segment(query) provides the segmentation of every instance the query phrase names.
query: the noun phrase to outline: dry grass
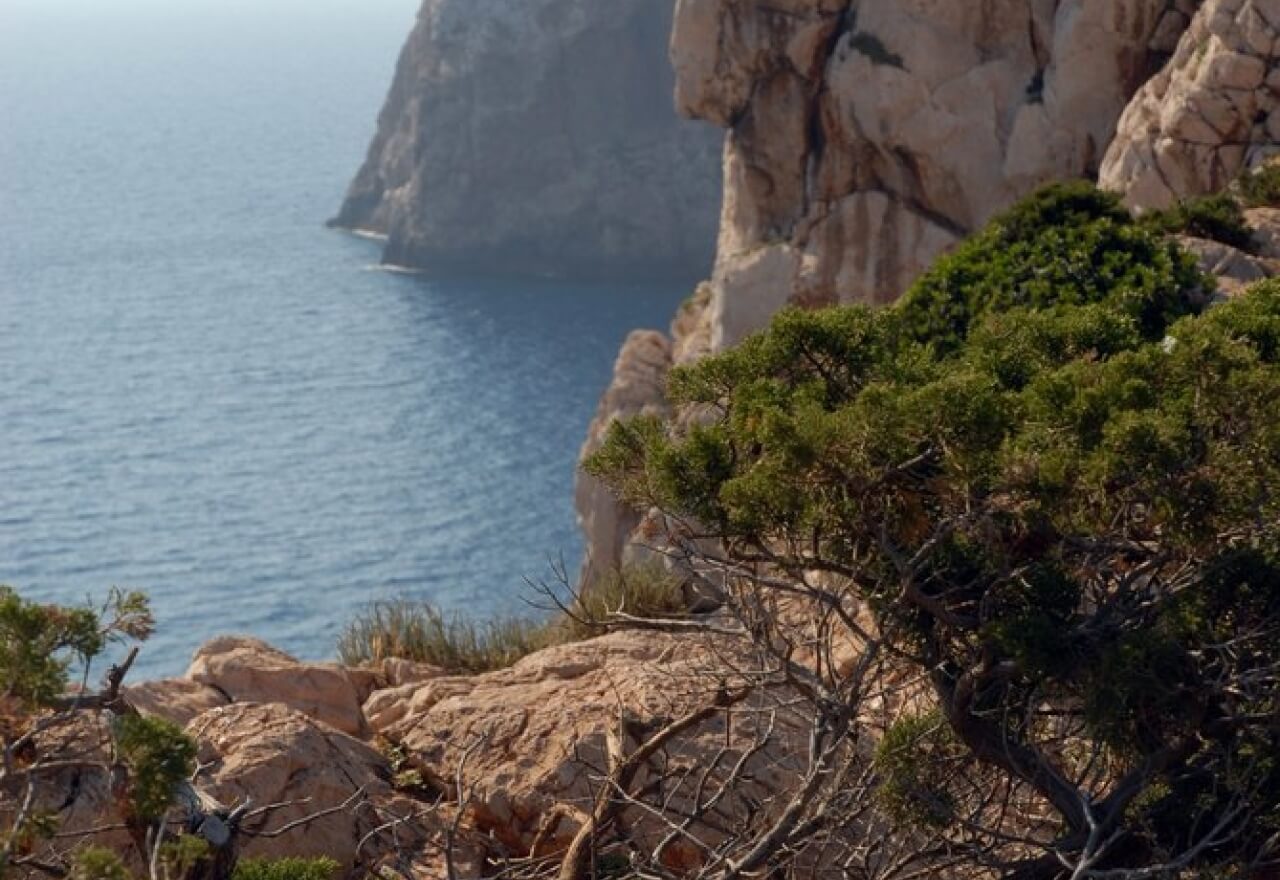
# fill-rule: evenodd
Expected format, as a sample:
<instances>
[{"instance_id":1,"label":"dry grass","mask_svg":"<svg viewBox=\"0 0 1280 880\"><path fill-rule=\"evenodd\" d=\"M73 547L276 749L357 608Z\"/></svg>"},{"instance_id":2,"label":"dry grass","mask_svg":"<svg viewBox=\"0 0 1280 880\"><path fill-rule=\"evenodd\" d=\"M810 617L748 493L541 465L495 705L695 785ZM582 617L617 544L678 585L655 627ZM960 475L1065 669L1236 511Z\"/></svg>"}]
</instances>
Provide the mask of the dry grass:
<instances>
[{"instance_id":1,"label":"dry grass","mask_svg":"<svg viewBox=\"0 0 1280 880\"><path fill-rule=\"evenodd\" d=\"M549 646L586 640L607 632L609 615L619 612L638 617L669 617L685 614L687 607L681 581L655 563L627 568L602 580L585 595L576 597L547 621L511 616L477 620L456 614L447 614L430 603L404 598L373 602L350 622L338 642L338 653L341 663L354 666L395 658L430 664L457 673L477 673L508 667L529 654Z\"/></svg>"}]
</instances>

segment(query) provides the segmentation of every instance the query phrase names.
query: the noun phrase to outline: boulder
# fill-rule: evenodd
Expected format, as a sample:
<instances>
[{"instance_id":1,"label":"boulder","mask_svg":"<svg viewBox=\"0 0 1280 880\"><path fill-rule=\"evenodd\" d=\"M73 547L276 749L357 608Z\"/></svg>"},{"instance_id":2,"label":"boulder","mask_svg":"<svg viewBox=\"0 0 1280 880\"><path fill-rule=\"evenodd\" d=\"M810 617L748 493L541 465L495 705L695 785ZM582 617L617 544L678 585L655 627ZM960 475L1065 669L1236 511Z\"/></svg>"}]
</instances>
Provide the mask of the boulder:
<instances>
[{"instance_id":1,"label":"boulder","mask_svg":"<svg viewBox=\"0 0 1280 880\"><path fill-rule=\"evenodd\" d=\"M1179 244L1197 258L1200 269L1216 279L1219 293L1228 296L1238 293L1254 283L1274 276L1280 272L1280 262L1250 253L1220 242L1180 235Z\"/></svg>"},{"instance_id":2,"label":"boulder","mask_svg":"<svg viewBox=\"0 0 1280 880\"><path fill-rule=\"evenodd\" d=\"M249 803L255 809L271 808L244 822L242 857L328 857L338 862L346 876L365 876L385 859L414 856L434 841L438 846L444 820L424 804L397 793L390 784L391 772L386 760L371 747L280 703L264 704L236 704L214 709L193 720L186 729L197 741L202 771L196 782L202 791L229 806ZM282 833L277 832L314 815L320 817Z\"/></svg>"},{"instance_id":3,"label":"boulder","mask_svg":"<svg viewBox=\"0 0 1280 880\"><path fill-rule=\"evenodd\" d=\"M125 701L134 709L144 715L161 717L182 727L197 716L210 709L225 705L232 702L226 693L208 685L188 679L166 679L126 686L123 690Z\"/></svg>"},{"instance_id":4,"label":"boulder","mask_svg":"<svg viewBox=\"0 0 1280 880\"><path fill-rule=\"evenodd\" d=\"M439 787L452 791L460 774L469 799L470 818L478 832L491 835L513 853L548 852L566 845L580 827L612 750L628 753L664 725L711 700L721 683L712 647L696 638L626 632L539 651L508 669L468 678L440 679L422 685L415 694L403 689L394 698L408 709L379 732L402 747L416 767ZM692 785L682 787L674 781L698 769L727 770L753 740L759 715L744 706L727 709L670 743L635 782L639 791L661 774L672 784L672 809L679 810ZM753 808L748 799L781 789L788 773L794 773L804 739L779 720L775 739L748 761L750 782L734 792L695 832L714 840L716 825ZM641 811L632 810L625 822L630 838L643 844L658 832ZM673 866L697 864L698 852L675 840L666 855Z\"/></svg>"},{"instance_id":5,"label":"boulder","mask_svg":"<svg viewBox=\"0 0 1280 880\"><path fill-rule=\"evenodd\" d=\"M213 688L235 703L280 703L345 733L358 736L367 731L361 709L361 688L348 671L337 664L321 663L303 663L257 639L238 637L221 637L208 642L196 652L186 675L190 681Z\"/></svg>"}]
</instances>

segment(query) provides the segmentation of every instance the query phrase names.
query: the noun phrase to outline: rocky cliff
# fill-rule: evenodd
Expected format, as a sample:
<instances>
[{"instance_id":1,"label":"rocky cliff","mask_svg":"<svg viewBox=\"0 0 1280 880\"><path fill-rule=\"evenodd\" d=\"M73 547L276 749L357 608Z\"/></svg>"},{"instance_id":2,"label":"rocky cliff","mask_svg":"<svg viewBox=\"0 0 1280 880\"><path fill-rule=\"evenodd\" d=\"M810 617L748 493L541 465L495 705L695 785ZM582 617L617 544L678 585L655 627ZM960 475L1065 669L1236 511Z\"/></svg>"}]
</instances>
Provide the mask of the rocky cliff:
<instances>
[{"instance_id":1,"label":"rocky cliff","mask_svg":"<svg viewBox=\"0 0 1280 880\"><path fill-rule=\"evenodd\" d=\"M1086 177L1123 193L1135 208L1163 207L1182 197L1217 191L1244 169L1276 151L1278 77L1274 71L1280 0L679 0L672 44L678 109L726 128L724 202L715 269L694 316L682 312L672 330L674 364L729 346L762 327L784 304L891 303L935 259L1002 209L1046 181ZM640 517L602 498L591 478L582 477L578 495L592 571L618 565L627 545L616 534ZM583 450L591 451L609 422L610 391ZM662 408L661 400L629 397L620 413ZM636 352L623 349L616 381L628 382Z\"/></svg>"},{"instance_id":2,"label":"rocky cliff","mask_svg":"<svg viewBox=\"0 0 1280 880\"><path fill-rule=\"evenodd\" d=\"M387 236L385 262L440 271L478 268L530 274L699 277L711 265L720 200L720 134L711 127L679 119L672 107L673 82L667 51L672 15L671 0L424 0L415 28L405 46L369 152L333 225Z\"/></svg>"}]
</instances>

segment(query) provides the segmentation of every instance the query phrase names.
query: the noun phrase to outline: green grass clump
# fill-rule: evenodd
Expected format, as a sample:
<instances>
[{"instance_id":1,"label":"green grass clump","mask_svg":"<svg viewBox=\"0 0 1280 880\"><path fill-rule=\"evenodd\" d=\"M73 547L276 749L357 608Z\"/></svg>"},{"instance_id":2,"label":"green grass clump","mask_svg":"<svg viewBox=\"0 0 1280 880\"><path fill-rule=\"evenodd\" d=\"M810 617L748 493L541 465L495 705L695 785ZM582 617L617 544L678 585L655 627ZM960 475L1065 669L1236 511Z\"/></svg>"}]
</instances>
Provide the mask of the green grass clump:
<instances>
[{"instance_id":1,"label":"green grass clump","mask_svg":"<svg viewBox=\"0 0 1280 880\"><path fill-rule=\"evenodd\" d=\"M578 598L569 612L549 624L555 643L581 641L607 632L610 615L617 613L640 618L670 618L682 616L687 612L688 604L681 579L666 570L664 566L656 562L625 567L604 577Z\"/></svg>"},{"instance_id":2,"label":"green grass clump","mask_svg":"<svg viewBox=\"0 0 1280 880\"><path fill-rule=\"evenodd\" d=\"M338 642L339 659L346 665L358 665L392 658L405 659L437 666L450 671L476 673L507 667L546 644L545 624L516 617L495 618L480 622L457 615L449 615L429 603L400 598L373 602L349 624Z\"/></svg>"},{"instance_id":3,"label":"green grass clump","mask_svg":"<svg viewBox=\"0 0 1280 880\"><path fill-rule=\"evenodd\" d=\"M275 860L259 859L243 859L237 864L232 876L232 880L332 880L340 867L336 861L328 858L284 858Z\"/></svg>"},{"instance_id":4,"label":"green grass clump","mask_svg":"<svg viewBox=\"0 0 1280 880\"><path fill-rule=\"evenodd\" d=\"M684 613L686 606L681 581L656 564L627 567L601 580L562 612L546 621L510 616L479 620L456 614L448 614L430 603L404 598L379 601L368 606L349 623L338 643L339 660L346 665L362 665L394 658L429 664L454 672L471 674L506 668L535 651L552 646L586 640L608 632L608 617L617 611L636 617L669 617Z\"/></svg>"}]
</instances>

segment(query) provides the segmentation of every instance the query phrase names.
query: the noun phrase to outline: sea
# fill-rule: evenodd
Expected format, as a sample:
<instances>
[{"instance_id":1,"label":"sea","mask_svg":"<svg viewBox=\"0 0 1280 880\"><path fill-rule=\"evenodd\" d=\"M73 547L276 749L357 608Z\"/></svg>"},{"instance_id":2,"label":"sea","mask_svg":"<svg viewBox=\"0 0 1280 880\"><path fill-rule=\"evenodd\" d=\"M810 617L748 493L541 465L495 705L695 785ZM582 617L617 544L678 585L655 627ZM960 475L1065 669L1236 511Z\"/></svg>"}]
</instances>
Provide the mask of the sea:
<instances>
[{"instance_id":1,"label":"sea","mask_svg":"<svg viewBox=\"0 0 1280 880\"><path fill-rule=\"evenodd\" d=\"M100 602L113 586L149 593L158 627L140 654L134 677L180 675L197 645L218 634L256 635L306 660L331 658L344 624L373 600L409 596L467 616L531 613L529 581L552 579L554 563L575 571L583 551L571 501L577 452L621 341L633 327L664 326L687 285L427 277L379 269L377 243L325 228L366 149L418 0L0 0L0 582L45 603Z\"/></svg>"}]
</instances>

